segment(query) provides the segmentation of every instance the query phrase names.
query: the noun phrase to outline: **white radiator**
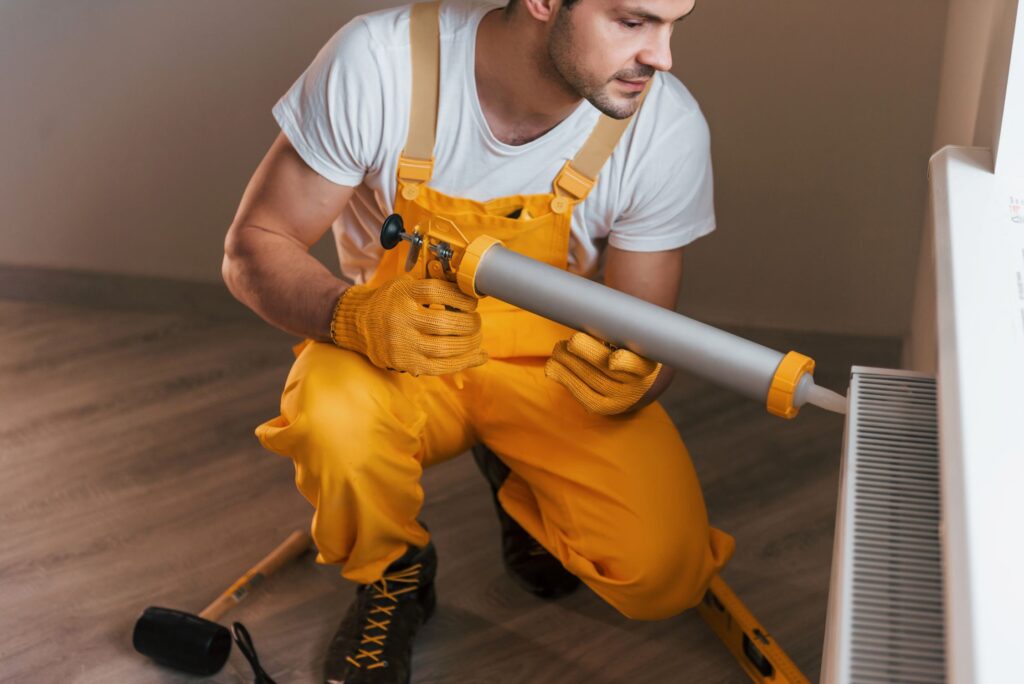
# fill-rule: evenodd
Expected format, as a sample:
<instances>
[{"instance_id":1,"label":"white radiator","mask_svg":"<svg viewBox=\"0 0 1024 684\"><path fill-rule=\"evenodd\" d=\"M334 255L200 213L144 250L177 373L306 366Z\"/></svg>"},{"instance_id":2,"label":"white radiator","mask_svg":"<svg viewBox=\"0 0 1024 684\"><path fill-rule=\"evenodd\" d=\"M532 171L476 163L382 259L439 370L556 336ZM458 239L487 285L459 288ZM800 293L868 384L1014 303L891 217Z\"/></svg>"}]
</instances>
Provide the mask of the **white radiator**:
<instances>
[{"instance_id":1,"label":"white radiator","mask_svg":"<svg viewBox=\"0 0 1024 684\"><path fill-rule=\"evenodd\" d=\"M822 681L831 684L863 684L885 682L928 684L945 682L938 436L935 380L928 376L902 371L855 367L852 372L844 446Z\"/></svg>"}]
</instances>

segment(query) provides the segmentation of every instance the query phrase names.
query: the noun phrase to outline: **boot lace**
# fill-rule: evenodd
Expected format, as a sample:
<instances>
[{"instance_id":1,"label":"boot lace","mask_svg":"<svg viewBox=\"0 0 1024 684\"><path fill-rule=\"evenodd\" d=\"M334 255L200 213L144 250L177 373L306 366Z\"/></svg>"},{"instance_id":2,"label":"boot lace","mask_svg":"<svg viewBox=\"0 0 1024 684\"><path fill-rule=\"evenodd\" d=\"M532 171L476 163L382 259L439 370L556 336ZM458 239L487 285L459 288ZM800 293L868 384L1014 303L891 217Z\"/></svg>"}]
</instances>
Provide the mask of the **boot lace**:
<instances>
[{"instance_id":1,"label":"boot lace","mask_svg":"<svg viewBox=\"0 0 1024 684\"><path fill-rule=\"evenodd\" d=\"M415 591L419 588L418 576L423 564L416 564L404 569L383 576L381 580L370 584L371 590L374 594L371 608L368 612L366 623L362 633L359 650L355 655L346 656L346 661L358 668L374 669L387 666L387 661L381 659L392 615L397 608L400 595Z\"/></svg>"}]
</instances>

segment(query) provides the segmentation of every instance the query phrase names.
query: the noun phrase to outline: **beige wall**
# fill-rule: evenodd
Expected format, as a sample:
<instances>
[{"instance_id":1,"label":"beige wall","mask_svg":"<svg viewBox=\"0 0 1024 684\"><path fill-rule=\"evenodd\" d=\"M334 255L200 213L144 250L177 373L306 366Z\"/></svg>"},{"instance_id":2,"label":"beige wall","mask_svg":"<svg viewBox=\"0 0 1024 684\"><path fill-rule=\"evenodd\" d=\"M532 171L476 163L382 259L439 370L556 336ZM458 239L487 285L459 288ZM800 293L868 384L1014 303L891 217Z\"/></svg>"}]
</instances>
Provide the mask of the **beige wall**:
<instances>
[{"instance_id":1,"label":"beige wall","mask_svg":"<svg viewBox=\"0 0 1024 684\"><path fill-rule=\"evenodd\" d=\"M220 0L213 2L173 2L169 0L52 0L7 0L0 4L0 155L0 205L4 210L0 235L0 262L219 281L223 238L247 181L278 130L269 109L335 30L350 17L379 5L369 0L324 1Z\"/></svg>"},{"instance_id":2,"label":"beige wall","mask_svg":"<svg viewBox=\"0 0 1024 684\"><path fill-rule=\"evenodd\" d=\"M926 166L931 144L946 3L938 0L792 0L786 1L718 0L699 2L691 25L679 27L676 70L702 103L712 128L719 232L690 250L684 309L716 321L882 335L900 335L908 329L917 249L926 191Z\"/></svg>"},{"instance_id":3,"label":"beige wall","mask_svg":"<svg viewBox=\"0 0 1024 684\"><path fill-rule=\"evenodd\" d=\"M932 149L936 151L947 145L993 147L997 121L1002 112L1000 101L1005 90L1006 69L1009 62L1012 19L1018 0L949 0L935 129ZM937 367L934 244L930 222L926 220L920 244L911 325L905 344L904 365L919 371L934 373Z\"/></svg>"},{"instance_id":4,"label":"beige wall","mask_svg":"<svg viewBox=\"0 0 1024 684\"><path fill-rule=\"evenodd\" d=\"M675 69L702 102L713 132L720 231L689 250L683 307L711 321L887 335L906 332L925 187L925 165L931 145L946 2L942 0L699 0L695 15L677 29ZM206 3L8 0L0 6L0 160L0 206L5 207L0 235L0 263L67 267L217 281L221 241L246 180L277 131L268 109L336 28L350 16L385 3L235 0Z\"/></svg>"},{"instance_id":5,"label":"beige wall","mask_svg":"<svg viewBox=\"0 0 1024 684\"><path fill-rule=\"evenodd\" d=\"M992 122L978 116L982 100L994 100L996 77L986 77L986 72L994 69L997 55L990 55L992 40L997 28L997 19L1003 15L1007 6L1015 4L1017 0L949 0L947 28L941 74L939 104L937 112L934 145L936 150L945 145L976 146L991 147ZM987 113L991 111L992 103L985 107ZM987 88L986 97L982 96L983 87Z\"/></svg>"}]
</instances>

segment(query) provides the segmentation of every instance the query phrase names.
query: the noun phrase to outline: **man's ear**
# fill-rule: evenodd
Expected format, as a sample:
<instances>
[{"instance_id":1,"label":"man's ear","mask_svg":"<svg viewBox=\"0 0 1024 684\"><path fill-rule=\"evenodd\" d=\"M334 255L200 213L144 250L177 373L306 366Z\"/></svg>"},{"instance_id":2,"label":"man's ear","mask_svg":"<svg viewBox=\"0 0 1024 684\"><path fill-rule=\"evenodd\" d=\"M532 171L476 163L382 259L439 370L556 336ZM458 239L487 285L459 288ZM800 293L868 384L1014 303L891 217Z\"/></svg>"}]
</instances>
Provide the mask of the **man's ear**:
<instances>
[{"instance_id":1,"label":"man's ear","mask_svg":"<svg viewBox=\"0 0 1024 684\"><path fill-rule=\"evenodd\" d=\"M517 0L528 15L543 23L549 22L561 8L562 0Z\"/></svg>"}]
</instances>

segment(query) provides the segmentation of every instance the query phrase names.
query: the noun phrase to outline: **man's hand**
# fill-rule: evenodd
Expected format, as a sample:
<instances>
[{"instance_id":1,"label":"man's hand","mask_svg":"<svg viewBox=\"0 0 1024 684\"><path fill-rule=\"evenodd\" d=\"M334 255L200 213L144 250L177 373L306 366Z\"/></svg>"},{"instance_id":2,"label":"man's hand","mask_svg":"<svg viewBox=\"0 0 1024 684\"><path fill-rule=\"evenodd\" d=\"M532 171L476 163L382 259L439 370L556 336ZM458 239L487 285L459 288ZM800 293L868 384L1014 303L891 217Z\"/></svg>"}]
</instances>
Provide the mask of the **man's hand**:
<instances>
[{"instance_id":1,"label":"man's hand","mask_svg":"<svg viewBox=\"0 0 1024 684\"><path fill-rule=\"evenodd\" d=\"M436 279L418 279L402 276L389 281L377 288L362 286L350 287L340 298L331 323L331 338L337 346L364 354L378 367L408 372L414 375L443 375L483 364L488 358L482 347L481 318L476 312L477 300L461 292L454 283Z\"/></svg>"},{"instance_id":2,"label":"man's hand","mask_svg":"<svg viewBox=\"0 0 1024 684\"><path fill-rule=\"evenodd\" d=\"M574 397L589 411L603 415L614 415L625 412L637 404L654 382L661 369L661 364L654 362L625 349L613 349L591 336L581 332L575 334L567 341L558 342L545 366L545 376L555 380L567 388Z\"/></svg>"}]
</instances>

